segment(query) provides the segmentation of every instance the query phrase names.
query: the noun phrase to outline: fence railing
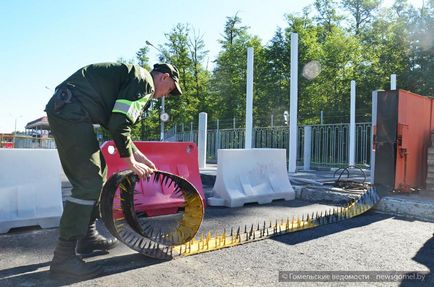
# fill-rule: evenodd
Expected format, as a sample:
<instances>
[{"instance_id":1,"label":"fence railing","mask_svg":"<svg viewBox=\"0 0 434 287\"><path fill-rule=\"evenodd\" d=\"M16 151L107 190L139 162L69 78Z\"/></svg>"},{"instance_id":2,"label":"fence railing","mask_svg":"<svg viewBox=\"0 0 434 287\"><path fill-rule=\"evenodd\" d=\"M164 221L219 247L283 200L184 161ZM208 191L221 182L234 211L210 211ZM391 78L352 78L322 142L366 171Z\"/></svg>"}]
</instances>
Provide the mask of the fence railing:
<instances>
[{"instance_id":1,"label":"fence railing","mask_svg":"<svg viewBox=\"0 0 434 287\"><path fill-rule=\"evenodd\" d=\"M310 150L311 157L310 166L313 168L330 167L340 167L348 165L349 129L349 123L343 123L339 124L311 125L311 137ZM245 128L236 128L234 129L211 129L207 131L207 162L212 163L217 163L217 149L239 149L244 148L245 142ZM277 127L258 127L254 128L252 146L256 148L285 148L288 156L289 129L286 125ZM356 146L355 163L358 165L367 165L370 163L371 131L371 123L356 123ZM23 148L56 148L54 139L50 137L40 137L17 135L8 147ZM197 143L198 139L198 135L197 130L192 130L181 132L174 131L166 133L166 141L192 141ZM304 126L299 126L297 136L297 166L303 165L304 147Z\"/></svg>"},{"instance_id":2,"label":"fence railing","mask_svg":"<svg viewBox=\"0 0 434 287\"><path fill-rule=\"evenodd\" d=\"M5 148L33 148L52 149L56 148L54 138L49 137L45 136L44 137L27 135L11 135L6 139L2 139L0 147Z\"/></svg>"},{"instance_id":3,"label":"fence railing","mask_svg":"<svg viewBox=\"0 0 434 287\"><path fill-rule=\"evenodd\" d=\"M348 165L349 131L349 123L336 124L312 125L311 145L311 167L315 168L326 167L340 167ZM207 161L211 163L217 161L217 149L227 149L244 148L245 134L245 129L241 128L234 129L212 129L207 131ZM252 145L256 148L286 148L288 156L289 127L285 126L278 127L257 127L253 129L253 138ZM370 161L370 145L371 123L358 123L356 126L356 148L355 163L358 165L367 165ZM303 165L304 147L304 126L299 126L297 136L297 165ZM197 130L176 133L172 132L170 138L171 141L192 141L197 143Z\"/></svg>"}]
</instances>

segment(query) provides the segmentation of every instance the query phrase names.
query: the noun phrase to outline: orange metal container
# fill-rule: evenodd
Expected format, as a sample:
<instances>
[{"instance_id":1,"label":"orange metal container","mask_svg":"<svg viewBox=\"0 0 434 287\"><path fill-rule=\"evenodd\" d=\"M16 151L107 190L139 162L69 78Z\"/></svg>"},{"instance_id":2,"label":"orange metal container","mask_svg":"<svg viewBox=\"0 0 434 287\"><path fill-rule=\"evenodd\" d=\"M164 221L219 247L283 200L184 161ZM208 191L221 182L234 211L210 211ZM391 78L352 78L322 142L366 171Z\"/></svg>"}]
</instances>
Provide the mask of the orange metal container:
<instances>
[{"instance_id":1,"label":"orange metal container","mask_svg":"<svg viewBox=\"0 0 434 287\"><path fill-rule=\"evenodd\" d=\"M414 188L420 188L425 185L427 170L427 149L430 145L431 133L434 127L433 110L433 99L426 97L404 90L396 90L392 91L378 92L377 120L377 126L373 128L375 135L375 184L380 187L380 191L394 191L409 192Z\"/></svg>"},{"instance_id":2,"label":"orange metal container","mask_svg":"<svg viewBox=\"0 0 434 287\"><path fill-rule=\"evenodd\" d=\"M427 149L430 145L430 138L432 127L432 99L403 90L398 90L398 117L397 138L396 161L395 189L408 192L412 187L416 188L423 187L425 184L427 169Z\"/></svg>"}]
</instances>

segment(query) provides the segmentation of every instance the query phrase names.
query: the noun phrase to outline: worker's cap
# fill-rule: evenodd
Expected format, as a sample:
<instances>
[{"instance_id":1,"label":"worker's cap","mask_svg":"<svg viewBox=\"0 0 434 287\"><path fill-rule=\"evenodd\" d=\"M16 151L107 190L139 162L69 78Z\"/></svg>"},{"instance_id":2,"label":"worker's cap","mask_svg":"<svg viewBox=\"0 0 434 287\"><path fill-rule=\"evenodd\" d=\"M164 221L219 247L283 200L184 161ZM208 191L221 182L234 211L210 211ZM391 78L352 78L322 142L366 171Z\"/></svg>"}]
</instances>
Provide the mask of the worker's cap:
<instances>
[{"instance_id":1,"label":"worker's cap","mask_svg":"<svg viewBox=\"0 0 434 287\"><path fill-rule=\"evenodd\" d=\"M162 73L168 73L175 83L175 89L170 93L173 95L181 95L182 91L179 84L179 72L176 66L169 64L163 63L161 64L155 64L153 67L153 71L159 72Z\"/></svg>"}]
</instances>

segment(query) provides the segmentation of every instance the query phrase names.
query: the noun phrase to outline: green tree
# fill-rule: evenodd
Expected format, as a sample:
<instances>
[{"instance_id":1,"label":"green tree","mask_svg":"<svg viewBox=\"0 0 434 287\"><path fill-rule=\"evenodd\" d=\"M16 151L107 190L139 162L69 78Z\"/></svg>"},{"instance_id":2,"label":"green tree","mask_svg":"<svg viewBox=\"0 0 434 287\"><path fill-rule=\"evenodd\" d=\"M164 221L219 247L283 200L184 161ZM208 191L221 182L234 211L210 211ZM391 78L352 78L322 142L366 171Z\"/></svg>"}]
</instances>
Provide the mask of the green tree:
<instances>
[{"instance_id":1,"label":"green tree","mask_svg":"<svg viewBox=\"0 0 434 287\"><path fill-rule=\"evenodd\" d=\"M344 18L343 16L339 16L337 13L337 5L336 1L332 0L315 0L314 5L318 13L318 14L315 18L316 22L320 25L323 26L326 31L331 32L333 27L335 27L339 26L340 21Z\"/></svg>"},{"instance_id":2,"label":"green tree","mask_svg":"<svg viewBox=\"0 0 434 287\"><path fill-rule=\"evenodd\" d=\"M242 119L243 111L243 99L245 99L246 63L246 51L251 36L247 33L248 27L241 25L242 19L236 14L232 17L228 17L224 29L223 39L219 40L222 49L219 53L215 63L215 67L213 73L213 77L210 82L210 94L214 97L219 108L215 115L217 118L230 120L233 118Z\"/></svg>"},{"instance_id":3,"label":"green tree","mask_svg":"<svg viewBox=\"0 0 434 287\"><path fill-rule=\"evenodd\" d=\"M349 12L353 16L354 20L352 25L352 29L353 29L356 35L360 34L362 28L373 20L376 12L381 4L381 0L342 0L342 7Z\"/></svg>"},{"instance_id":4,"label":"green tree","mask_svg":"<svg viewBox=\"0 0 434 287\"><path fill-rule=\"evenodd\" d=\"M418 93L422 95L434 97L434 79L433 75L434 67L434 1L430 0L425 2L424 6L417 10L411 7L407 10L408 28L408 36L410 43L410 53L409 60L406 71L402 74L402 87L411 91Z\"/></svg>"},{"instance_id":5,"label":"green tree","mask_svg":"<svg viewBox=\"0 0 434 287\"><path fill-rule=\"evenodd\" d=\"M204 67L203 63L208 54L209 51L205 49L205 44L203 38L203 34L201 35L194 30L193 29L193 35L189 39L189 47L190 55L192 62L192 68L191 66L193 80L193 84L191 93L199 102L198 107L198 111L206 111L208 107L207 103L213 100L208 96L207 85L210 77L210 73Z\"/></svg>"}]
</instances>

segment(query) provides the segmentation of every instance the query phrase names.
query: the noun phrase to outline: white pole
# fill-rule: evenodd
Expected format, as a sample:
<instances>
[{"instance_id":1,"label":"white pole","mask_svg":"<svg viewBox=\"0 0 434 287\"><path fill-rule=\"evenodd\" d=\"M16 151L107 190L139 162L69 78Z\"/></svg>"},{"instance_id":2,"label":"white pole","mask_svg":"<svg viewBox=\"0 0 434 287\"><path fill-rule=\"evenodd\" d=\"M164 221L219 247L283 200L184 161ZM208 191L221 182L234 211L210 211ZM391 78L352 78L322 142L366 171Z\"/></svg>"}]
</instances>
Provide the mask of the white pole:
<instances>
[{"instance_id":1,"label":"white pole","mask_svg":"<svg viewBox=\"0 0 434 287\"><path fill-rule=\"evenodd\" d=\"M304 127L304 169L305 171L310 170L311 156L311 139L312 127L308 125Z\"/></svg>"},{"instance_id":2,"label":"white pole","mask_svg":"<svg viewBox=\"0 0 434 287\"><path fill-rule=\"evenodd\" d=\"M160 141L164 141L164 121L160 120ZM163 96L162 101L161 110L161 114L165 113L165 100Z\"/></svg>"},{"instance_id":3,"label":"white pole","mask_svg":"<svg viewBox=\"0 0 434 287\"><path fill-rule=\"evenodd\" d=\"M297 114L298 92L298 33L291 33L291 61L290 65L291 69L290 74L290 114L289 147L289 156L288 173L295 173L296 169L297 145Z\"/></svg>"},{"instance_id":4,"label":"white pole","mask_svg":"<svg viewBox=\"0 0 434 287\"><path fill-rule=\"evenodd\" d=\"M218 154L218 149L220 149L220 141L221 143L220 134L219 123L219 119L217 119L217 123L216 138L216 153L214 154Z\"/></svg>"},{"instance_id":5,"label":"white pole","mask_svg":"<svg viewBox=\"0 0 434 287\"><path fill-rule=\"evenodd\" d=\"M351 93L350 98L351 96L350 105L350 119L349 140L349 165L355 165L355 137L356 139L355 132L355 119L356 97L356 83L353 79L351 82Z\"/></svg>"},{"instance_id":6,"label":"white pole","mask_svg":"<svg viewBox=\"0 0 434 287\"><path fill-rule=\"evenodd\" d=\"M390 90L396 90L397 86L397 75L395 74L391 74L390 86Z\"/></svg>"},{"instance_id":7,"label":"white pole","mask_svg":"<svg viewBox=\"0 0 434 287\"><path fill-rule=\"evenodd\" d=\"M254 66L253 68L254 57L253 48L248 46L247 51L247 72L246 95L246 121L245 144L245 149L252 149L252 140L253 118L253 74Z\"/></svg>"},{"instance_id":8,"label":"white pole","mask_svg":"<svg viewBox=\"0 0 434 287\"><path fill-rule=\"evenodd\" d=\"M375 152L374 139L374 135L376 128L377 121L378 91L376 91L378 90L372 91L372 110L371 115L372 115L371 136L371 148L370 167L371 183L374 184L375 166Z\"/></svg>"},{"instance_id":9,"label":"white pole","mask_svg":"<svg viewBox=\"0 0 434 287\"><path fill-rule=\"evenodd\" d=\"M202 111L199 115L199 120L198 141L198 152L199 168L206 168L206 156L207 136L207 113L203 112Z\"/></svg>"}]
</instances>

